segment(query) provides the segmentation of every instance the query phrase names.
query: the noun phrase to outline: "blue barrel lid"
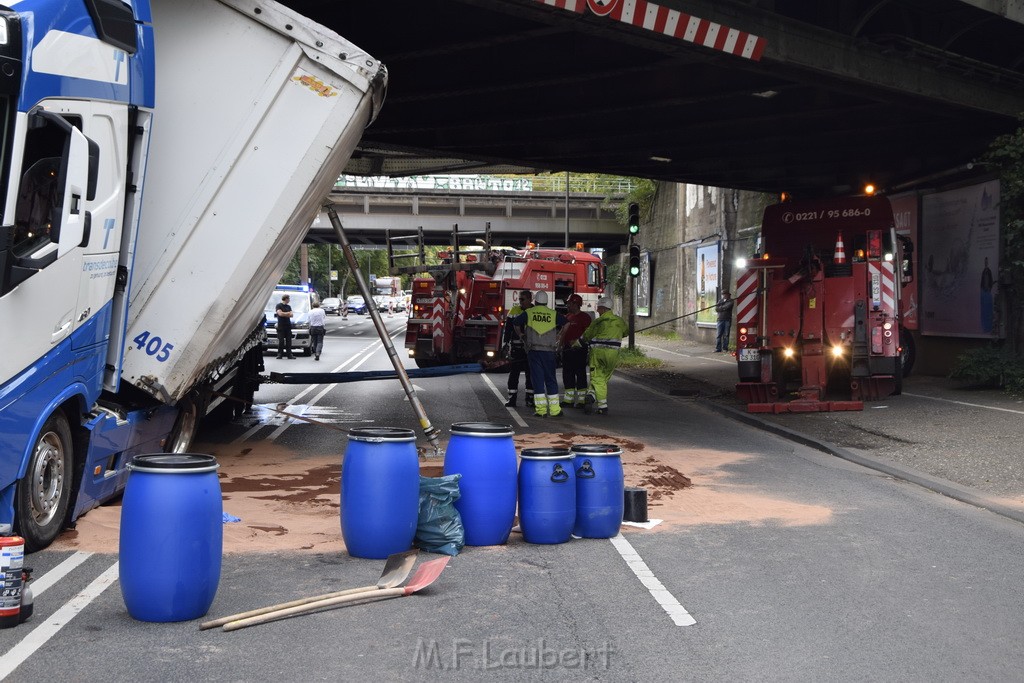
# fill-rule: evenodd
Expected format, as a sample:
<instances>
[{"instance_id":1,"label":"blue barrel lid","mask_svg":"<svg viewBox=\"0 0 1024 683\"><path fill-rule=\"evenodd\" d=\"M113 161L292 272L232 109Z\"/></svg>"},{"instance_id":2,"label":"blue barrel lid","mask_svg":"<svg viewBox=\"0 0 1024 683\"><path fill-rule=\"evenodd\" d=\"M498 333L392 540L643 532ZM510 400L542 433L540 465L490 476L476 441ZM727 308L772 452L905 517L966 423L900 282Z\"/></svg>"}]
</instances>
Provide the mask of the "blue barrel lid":
<instances>
[{"instance_id":1,"label":"blue barrel lid","mask_svg":"<svg viewBox=\"0 0 1024 683\"><path fill-rule=\"evenodd\" d=\"M460 422L451 425L451 433L456 434L483 436L513 436L514 433L511 425L493 422Z\"/></svg>"},{"instance_id":2,"label":"blue barrel lid","mask_svg":"<svg viewBox=\"0 0 1024 683\"><path fill-rule=\"evenodd\" d=\"M571 451L576 454L591 456L622 456L622 448L613 444L580 444L571 446Z\"/></svg>"},{"instance_id":3,"label":"blue barrel lid","mask_svg":"<svg viewBox=\"0 0 1024 683\"><path fill-rule=\"evenodd\" d=\"M349 433L349 440L372 442L402 442L415 441L415 434L412 429L387 427L365 427L352 429Z\"/></svg>"},{"instance_id":4,"label":"blue barrel lid","mask_svg":"<svg viewBox=\"0 0 1024 683\"><path fill-rule=\"evenodd\" d=\"M568 448L536 448L534 449L523 449L521 456L525 459L548 460L554 460L571 459L575 457Z\"/></svg>"},{"instance_id":5,"label":"blue barrel lid","mask_svg":"<svg viewBox=\"0 0 1024 683\"><path fill-rule=\"evenodd\" d=\"M178 473L198 473L215 471L220 466L213 456L205 454L175 453L140 454L133 457L128 467L131 471L136 471L171 474Z\"/></svg>"}]
</instances>

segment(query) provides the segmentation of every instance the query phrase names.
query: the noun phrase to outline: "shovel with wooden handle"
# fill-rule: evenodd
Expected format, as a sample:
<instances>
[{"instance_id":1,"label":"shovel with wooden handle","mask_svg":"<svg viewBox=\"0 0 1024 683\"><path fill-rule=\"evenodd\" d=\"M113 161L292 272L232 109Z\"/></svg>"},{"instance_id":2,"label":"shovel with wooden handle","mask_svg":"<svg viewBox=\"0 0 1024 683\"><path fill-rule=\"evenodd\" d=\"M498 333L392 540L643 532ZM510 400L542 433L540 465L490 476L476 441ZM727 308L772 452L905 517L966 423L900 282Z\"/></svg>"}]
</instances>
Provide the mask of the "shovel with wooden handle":
<instances>
[{"instance_id":1,"label":"shovel with wooden handle","mask_svg":"<svg viewBox=\"0 0 1024 683\"><path fill-rule=\"evenodd\" d=\"M227 623L321 600L363 593L369 593L398 586L408 577L415 563L419 551L414 549L400 553L393 554L388 557L379 580L375 585L343 590L294 600L227 616L202 623L199 630L204 630L223 625Z\"/></svg>"},{"instance_id":2,"label":"shovel with wooden handle","mask_svg":"<svg viewBox=\"0 0 1024 683\"><path fill-rule=\"evenodd\" d=\"M227 623L223 627L223 631L232 631L295 615L357 602L369 602L410 595L430 585L441 573L451 558L446 556L421 564L405 587L385 589L319 600Z\"/></svg>"}]
</instances>

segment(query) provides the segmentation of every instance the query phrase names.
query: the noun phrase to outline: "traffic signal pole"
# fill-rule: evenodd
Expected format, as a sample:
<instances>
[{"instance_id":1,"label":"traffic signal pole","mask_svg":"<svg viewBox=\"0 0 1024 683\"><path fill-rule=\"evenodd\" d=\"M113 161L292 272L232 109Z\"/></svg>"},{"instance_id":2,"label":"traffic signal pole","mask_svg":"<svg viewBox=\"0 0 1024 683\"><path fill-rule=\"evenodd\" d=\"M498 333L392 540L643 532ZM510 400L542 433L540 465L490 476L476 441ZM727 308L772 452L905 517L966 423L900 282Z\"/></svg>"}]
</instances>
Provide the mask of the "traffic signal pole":
<instances>
[{"instance_id":1,"label":"traffic signal pole","mask_svg":"<svg viewBox=\"0 0 1024 683\"><path fill-rule=\"evenodd\" d=\"M629 311L628 320L628 348L632 350L635 346L635 324L636 302L636 287L637 279L630 273L628 292L628 307ZM630 252L632 252L632 244L633 238L631 234L629 240Z\"/></svg>"},{"instance_id":2,"label":"traffic signal pole","mask_svg":"<svg viewBox=\"0 0 1024 683\"><path fill-rule=\"evenodd\" d=\"M629 203L628 210L628 220L627 224L628 232L628 280L629 284L628 301L628 348L632 350L635 346L636 282L640 272L639 245L634 245L634 239L638 235L640 226L639 209L639 203Z\"/></svg>"}]
</instances>

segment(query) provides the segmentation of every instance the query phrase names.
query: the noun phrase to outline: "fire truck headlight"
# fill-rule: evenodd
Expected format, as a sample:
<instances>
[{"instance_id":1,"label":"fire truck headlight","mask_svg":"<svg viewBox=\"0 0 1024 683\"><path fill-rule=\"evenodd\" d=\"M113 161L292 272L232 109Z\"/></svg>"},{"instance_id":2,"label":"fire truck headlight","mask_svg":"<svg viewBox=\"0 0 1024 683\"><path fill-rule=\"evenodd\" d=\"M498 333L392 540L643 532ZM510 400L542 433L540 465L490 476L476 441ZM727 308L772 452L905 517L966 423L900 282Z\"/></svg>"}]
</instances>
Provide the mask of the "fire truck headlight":
<instances>
[{"instance_id":1,"label":"fire truck headlight","mask_svg":"<svg viewBox=\"0 0 1024 683\"><path fill-rule=\"evenodd\" d=\"M739 334L739 341L741 342L745 342L747 341L747 337L745 334L741 334L740 336Z\"/></svg>"},{"instance_id":2,"label":"fire truck headlight","mask_svg":"<svg viewBox=\"0 0 1024 683\"><path fill-rule=\"evenodd\" d=\"M792 348L787 347L783 351L783 355L787 358L791 358L793 357L795 352Z\"/></svg>"},{"instance_id":3,"label":"fire truck headlight","mask_svg":"<svg viewBox=\"0 0 1024 683\"><path fill-rule=\"evenodd\" d=\"M884 329L883 336L889 339L892 335L892 331L890 329L886 329L885 331Z\"/></svg>"},{"instance_id":4,"label":"fire truck headlight","mask_svg":"<svg viewBox=\"0 0 1024 683\"><path fill-rule=\"evenodd\" d=\"M884 330L890 330L892 327L892 323L890 322L884 322L882 326Z\"/></svg>"},{"instance_id":5,"label":"fire truck headlight","mask_svg":"<svg viewBox=\"0 0 1024 683\"><path fill-rule=\"evenodd\" d=\"M746 335L748 330L747 329L746 327L740 327L739 329L739 333L742 335Z\"/></svg>"},{"instance_id":6,"label":"fire truck headlight","mask_svg":"<svg viewBox=\"0 0 1024 683\"><path fill-rule=\"evenodd\" d=\"M487 351L486 354L486 356L490 358L494 357L495 354L494 351Z\"/></svg>"},{"instance_id":7,"label":"fire truck headlight","mask_svg":"<svg viewBox=\"0 0 1024 683\"><path fill-rule=\"evenodd\" d=\"M413 349L408 349L408 356L410 357L414 357L415 355L415 350Z\"/></svg>"},{"instance_id":8,"label":"fire truck headlight","mask_svg":"<svg viewBox=\"0 0 1024 683\"><path fill-rule=\"evenodd\" d=\"M893 254L891 253L885 253L883 257L886 262L892 262L893 260Z\"/></svg>"},{"instance_id":9,"label":"fire truck headlight","mask_svg":"<svg viewBox=\"0 0 1024 683\"><path fill-rule=\"evenodd\" d=\"M737 258L735 262L736 267L741 268L746 268L747 266L747 260L748 259L740 257L742 258Z\"/></svg>"},{"instance_id":10,"label":"fire truck headlight","mask_svg":"<svg viewBox=\"0 0 1024 683\"><path fill-rule=\"evenodd\" d=\"M832 353L834 357L838 358L844 356L844 349L841 345L836 345L832 347Z\"/></svg>"},{"instance_id":11,"label":"fire truck headlight","mask_svg":"<svg viewBox=\"0 0 1024 683\"><path fill-rule=\"evenodd\" d=\"M460 288L459 291L459 293L465 295L467 290L464 288Z\"/></svg>"}]
</instances>

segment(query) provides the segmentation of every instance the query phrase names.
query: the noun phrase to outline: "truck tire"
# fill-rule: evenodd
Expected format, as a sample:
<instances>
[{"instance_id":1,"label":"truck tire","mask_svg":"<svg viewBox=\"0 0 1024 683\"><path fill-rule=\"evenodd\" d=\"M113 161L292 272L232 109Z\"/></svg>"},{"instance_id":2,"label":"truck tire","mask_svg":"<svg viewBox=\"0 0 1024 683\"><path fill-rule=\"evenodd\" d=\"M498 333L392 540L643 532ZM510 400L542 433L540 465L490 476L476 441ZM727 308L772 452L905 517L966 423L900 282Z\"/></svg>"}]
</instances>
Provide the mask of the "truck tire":
<instances>
[{"instance_id":1,"label":"truck tire","mask_svg":"<svg viewBox=\"0 0 1024 683\"><path fill-rule=\"evenodd\" d=\"M198 430L198 426L201 418L200 405L195 396L191 394L178 402L178 415L167 439L164 450L168 453L188 453L192 442Z\"/></svg>"},{"instance_id":2,"label":"truck tire","mask_svg":"<svg viewBox=\"0 0 1024 683\"><path fill-rule=\"evenodd\" d=\"M902 351L900 359L902 367L902 377L906 377L910 375L913 366L916 359L916 348L914 339L911 333L902 327L900 330L900 343Z\"/></svg>"},{"instance_id":3,"label":"truck tire","mask_svg":"<svg viewBox=\"0 0 1024 683\"><path fill-rule=\"evenodd\" d=\"M25 552L33 552L45 548L55 539L64 526L70 501L73 478L73 446L70 426L64 413L58 410L47 419L32 450L25 476L18 481L15 498L15 518L17 531L25 540Z\"/></svg>"}]
</instances>

